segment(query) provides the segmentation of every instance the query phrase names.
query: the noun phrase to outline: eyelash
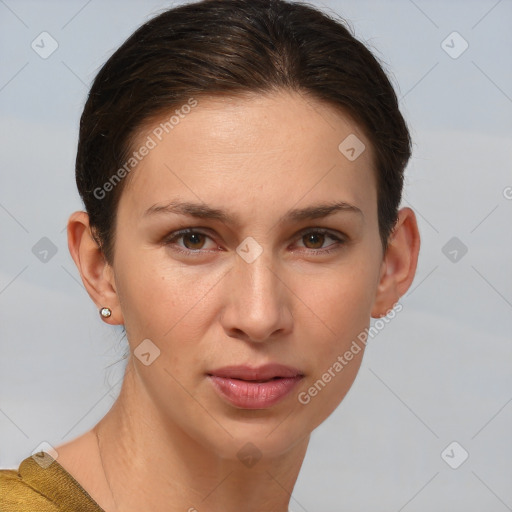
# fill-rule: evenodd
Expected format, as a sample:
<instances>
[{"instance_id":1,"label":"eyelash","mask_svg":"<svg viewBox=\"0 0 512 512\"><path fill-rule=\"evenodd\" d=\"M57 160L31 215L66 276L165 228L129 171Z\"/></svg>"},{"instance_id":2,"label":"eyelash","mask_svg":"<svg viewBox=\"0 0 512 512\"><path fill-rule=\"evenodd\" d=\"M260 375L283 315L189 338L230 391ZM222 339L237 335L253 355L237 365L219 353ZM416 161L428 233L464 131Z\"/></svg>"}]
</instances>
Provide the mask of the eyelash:
<instances>
[{"instance_id":1,"label":"eyelash","mask_svg":"<svg viewBox=\"0 0 512 512\"><path fill-rule=\"evenodd\" d=\"M174 245L173 250L189 255L202 255L206 251L202 249L192 250L194 249L181 249L174 243L185 235L195 234L199 234L211 239L211 236L194 228L187 228L174 232L169 235L162 241L163 245L168 246ZM332 253L340 249L346 242L346 240L337 236L327 229L321 228L309 228L298 233L298 239L302 238L308 234L312 233L326 235L337 242L328 247L335 246L333 249L306 249L306 251L323 255Z\"/></svg>"}]
</instances>

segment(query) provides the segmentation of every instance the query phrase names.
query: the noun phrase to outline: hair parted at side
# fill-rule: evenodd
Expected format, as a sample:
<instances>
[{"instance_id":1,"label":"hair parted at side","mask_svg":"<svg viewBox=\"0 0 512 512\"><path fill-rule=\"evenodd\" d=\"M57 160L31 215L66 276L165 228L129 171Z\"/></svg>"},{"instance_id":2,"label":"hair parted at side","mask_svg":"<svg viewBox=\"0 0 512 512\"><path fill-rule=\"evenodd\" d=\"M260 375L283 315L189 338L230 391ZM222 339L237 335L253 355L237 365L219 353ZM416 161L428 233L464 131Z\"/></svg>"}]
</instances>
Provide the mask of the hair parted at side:
<instances>
[{"instance_id":1,"label":"hair parted at side","mask_svg":"<svg viewBox=\"0 0 512 512\"><path fill-rule=\"evenodd\" d=\"M372 143L377 171L379 232L384 251L396 222L402 194L404 169L411 155L411 142L406 123L399 109L397 97L385 72L370 51L352 35L343 22L306 3L281 0L204 0L174 7L154 17L140 27L116 50L99 71L93 82L81 117L76 162L76 183L96 237L108 262L113 263L117 204L127 179L122 180L107 193L95 193L126 163L140 130L151 120L187 103L192 97L269 92L281 90L297 91L341 109L352 116Z\"/></svg>"}]
</instances>

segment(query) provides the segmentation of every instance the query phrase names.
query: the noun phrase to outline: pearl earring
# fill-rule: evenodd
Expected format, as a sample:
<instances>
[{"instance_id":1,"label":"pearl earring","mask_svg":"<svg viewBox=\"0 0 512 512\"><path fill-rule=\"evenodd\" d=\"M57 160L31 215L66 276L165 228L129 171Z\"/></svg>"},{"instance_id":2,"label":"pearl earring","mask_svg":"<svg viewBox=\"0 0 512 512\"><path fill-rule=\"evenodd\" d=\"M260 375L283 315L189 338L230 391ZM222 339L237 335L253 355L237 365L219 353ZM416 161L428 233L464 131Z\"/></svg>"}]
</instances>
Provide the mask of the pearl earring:
<instances>
[{"instance_id":1,"label":"pearl earring","mask_svg":"<svg viewBox=\"0 0 512 512\"><path fill-rule=\"evenodd\" d=\"M104 307L100 309L100 314L103 319L109 318L112 314L112 313L111 309L107 307Z\"/></svg>"}]
</instances>

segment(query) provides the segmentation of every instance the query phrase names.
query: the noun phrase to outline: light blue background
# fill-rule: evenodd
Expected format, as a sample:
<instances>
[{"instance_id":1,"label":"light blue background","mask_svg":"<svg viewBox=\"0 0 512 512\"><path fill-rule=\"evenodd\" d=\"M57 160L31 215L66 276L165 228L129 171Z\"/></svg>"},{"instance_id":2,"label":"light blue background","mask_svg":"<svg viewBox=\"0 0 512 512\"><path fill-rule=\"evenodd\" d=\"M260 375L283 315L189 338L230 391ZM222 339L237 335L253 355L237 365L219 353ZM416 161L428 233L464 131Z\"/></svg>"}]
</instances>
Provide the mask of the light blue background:
<instances>
[{"instance_id":1,"label":"light blue background","mask_svg":"<svg viewBox=\"0 0 512 512\"><path fill-rule=\"evenodd\" d=\"M390 70L414 138L414 155L408 167L403 205L412 207L418 215L422 245L416 280L401 301L404 309L369 344L359 376L342 405L314 433L290 506L296 512L451 511L500 512L512 509L512 235L512 143L512 1L452 1L349 1L311 2L350 21L357 37L365 41ZM44 440L55 446L88 430L109 410L119 390L124 363L117 363L125 349L120 330L103 325L67 250L65 227L69 213L82 208L74 183L74 163L80 114L92 79L109 56L138 26L161 10L177 3L149 1L30 1L0 0L0 161L0 218L2 249L0 255L0 467L14 467ZM458 470L447 466L440 453L455 440L470 454ZM60 46L48 59L42 59L30 46L42 31L48 31ZM455 60L440 45L455 30L470 44L467 50ZM49 237L58 252L44 264L31 251L41 237ZM468 253L454 263L441 250L455 236L468 248ZM452 52L462 47L456 38Z\"/></svg>"}]
</instances>

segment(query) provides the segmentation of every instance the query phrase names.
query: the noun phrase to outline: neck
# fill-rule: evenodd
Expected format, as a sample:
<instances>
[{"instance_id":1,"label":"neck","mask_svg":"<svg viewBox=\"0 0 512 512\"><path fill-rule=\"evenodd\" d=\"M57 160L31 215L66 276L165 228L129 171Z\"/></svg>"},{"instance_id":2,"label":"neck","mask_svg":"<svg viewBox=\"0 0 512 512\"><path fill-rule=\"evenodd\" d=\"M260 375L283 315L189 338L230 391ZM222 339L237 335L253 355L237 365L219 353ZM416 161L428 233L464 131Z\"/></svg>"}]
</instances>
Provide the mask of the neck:
<instances>
[{"instance_id":1,"label":"neck","mask_svg":"<svg viewBox=\"0 0 512 512\"><path fill-rule=\"evenodd\" d=\"M231 437L228 441L234 446L232 458L221 457L209 446L205 446L201 441L160 415L158 409L144 390L136 384L135 370L129 362L120 395L110 411L93 429L98 439L98 449L106 484L112 497L99 504L108 512L125 512L145 510L156 512L211 512L215 511L232 512L243 510L247 512L287 512L291 494L303 461L309 441L309 434L283 454L271 459L263 457L256 462L249 457L243 464L236 455L240 443Z\"/></svg>"}]
</instances>

